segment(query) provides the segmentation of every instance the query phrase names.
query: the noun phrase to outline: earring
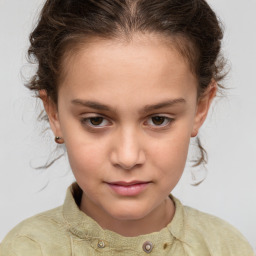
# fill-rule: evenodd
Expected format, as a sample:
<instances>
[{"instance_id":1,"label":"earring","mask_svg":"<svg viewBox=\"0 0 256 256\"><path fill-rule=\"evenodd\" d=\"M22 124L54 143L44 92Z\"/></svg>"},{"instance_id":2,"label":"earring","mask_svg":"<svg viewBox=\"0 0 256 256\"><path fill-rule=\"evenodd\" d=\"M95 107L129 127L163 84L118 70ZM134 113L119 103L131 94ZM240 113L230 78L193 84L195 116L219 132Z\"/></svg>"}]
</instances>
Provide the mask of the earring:
<instances>
[{"instance_id":1,"label":"earring","mask_svg":"<svg viewBox=\"0 0 256 256\"><path fill-rule=\"evenodd\" d=\"M196 130L195 129L191 135L191 137L196 137L198 135L198 131Z\"/></svg>"},{"instance_id":2,"label":"earring","mask_svg":"<svg viewBox=\"0 0 256 256\"><path fill-rule=\"evenodd\" d=\"M61 137L56 136L55 138L55 142L58 144L63 144L64 143L64 139Z\"/></svg>"}]
</instances>

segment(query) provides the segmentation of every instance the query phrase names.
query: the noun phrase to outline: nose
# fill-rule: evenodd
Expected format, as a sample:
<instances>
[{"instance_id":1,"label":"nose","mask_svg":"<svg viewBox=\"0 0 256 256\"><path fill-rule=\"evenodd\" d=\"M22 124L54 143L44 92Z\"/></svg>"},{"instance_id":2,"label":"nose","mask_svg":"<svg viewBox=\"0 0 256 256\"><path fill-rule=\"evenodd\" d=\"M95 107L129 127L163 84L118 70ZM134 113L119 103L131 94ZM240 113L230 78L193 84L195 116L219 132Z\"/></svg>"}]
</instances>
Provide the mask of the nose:
<instances>
[{"instance_id":1,"label":"nose","mask_svg":"<svg viewBox=\"0 0 256 256\"><path fill-rule=\"evenodd\" d=\"M139 134L134 131L132 130L134 129L127 129L120 131L117 137L116 138L115 143L113 146L111 154L111 160L112 164L126 170L130 170L134 168L135 166L139 166L143 164L145 161L145 153L142 146L142 142L140 139Z\"/></svg>"}]
</instances>

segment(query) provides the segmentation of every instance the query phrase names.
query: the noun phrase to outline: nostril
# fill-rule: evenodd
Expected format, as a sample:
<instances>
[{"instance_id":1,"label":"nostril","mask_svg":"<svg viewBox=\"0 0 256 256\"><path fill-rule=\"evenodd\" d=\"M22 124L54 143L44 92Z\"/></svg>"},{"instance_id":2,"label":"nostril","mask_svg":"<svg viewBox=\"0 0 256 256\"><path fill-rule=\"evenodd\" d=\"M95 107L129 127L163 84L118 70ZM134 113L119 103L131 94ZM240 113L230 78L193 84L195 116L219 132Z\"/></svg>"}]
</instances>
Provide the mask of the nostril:
<instances>
[{"instance_id":1,"label":"nostril","mask_svg":"<svg viewBox=\"0 0 256 256\"><path fill-rule=\"evenodd\" d=\"M135 168L136 167L138 167L138 164L134 164L126 165L122 163L118 164L119 167L125 170L131 170Z\"/></svg>"},{"instance_id":2,"label":"nostril","mask_svg":"<svg viewBox=\"0 0 256 256\"><path fill-rule=\"evenodd\" d=\"M131 136L131 134L128 136L121 136L119 140L114 143L112 149L110 157L110 159L113 165L123 169L126 170L131 170L136 167L136 168L141 165L145 162L145 154L141 144L135 135Z\"/></svg>"}]
</instances>

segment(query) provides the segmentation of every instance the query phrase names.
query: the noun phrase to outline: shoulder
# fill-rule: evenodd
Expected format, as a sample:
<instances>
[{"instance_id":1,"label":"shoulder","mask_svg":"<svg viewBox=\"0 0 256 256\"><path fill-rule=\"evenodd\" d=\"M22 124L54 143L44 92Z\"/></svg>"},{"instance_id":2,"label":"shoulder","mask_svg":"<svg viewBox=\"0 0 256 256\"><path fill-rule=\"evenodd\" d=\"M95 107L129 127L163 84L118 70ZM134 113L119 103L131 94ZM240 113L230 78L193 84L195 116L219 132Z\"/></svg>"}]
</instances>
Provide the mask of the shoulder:
<instances>
[{"instance_id":1,"label":"shoulder","mask_svg":"<svg viewBox=\"0 0 256 256\"><path fill-rule=\"evenodd\" d=\"M186 232L188 236L194 237L200 237L212 253L214 255L249 255L254 255L252 248L248 242L242 234L233 226L227 222L217 217L212 215L195 209L184 205L184 223ZM213 253L217 251L219 253Z\"/></svg>"},{"instance_id":2,"label":"shoulder","mask_svg":"<svg viewBox=\"0 0 256 256\"><path fill-rule=\"evenodd\" d=\"M64 234L63 229L65 229L64 224L64 220L62 216L62 207L58 207L51 210L38 214L23 221L16 226L9 232L1 243L0 248L0 255L7 256L11 256L22 255L31 256L29 255L37 256L42 255L41 247L43 244L47 244L55 238L64 239L64 237L60 238L61 234Z\"/></svg>"}]
</instances>

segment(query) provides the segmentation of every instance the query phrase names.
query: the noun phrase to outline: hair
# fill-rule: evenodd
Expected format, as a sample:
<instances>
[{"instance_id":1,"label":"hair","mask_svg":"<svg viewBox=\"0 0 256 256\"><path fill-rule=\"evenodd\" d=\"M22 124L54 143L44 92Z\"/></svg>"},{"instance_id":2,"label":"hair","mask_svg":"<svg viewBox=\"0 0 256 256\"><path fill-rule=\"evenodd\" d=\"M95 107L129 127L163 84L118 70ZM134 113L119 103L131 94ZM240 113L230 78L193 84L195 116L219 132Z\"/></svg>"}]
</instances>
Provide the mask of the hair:
<instances>
[{"instance_id":1,"label":"hair","mask_svg":"<svg viewBox=\"0 0 256 256\"><path fill-rule=\"evenodd\" d=\"M224 71L225 61L221 53L221 41L223 37L222 25L206 1L202 0L84 0L47 0L44 5L37 24L30 36L30 47L28 51L28 55L31 62L38 64L36 73L26 85L30 89L36 92L36 97L40 97L39 90L45 90L49 98L57 105L58 97L58 86L63 73L63 61L71 52L95 38L106 40L120 40L129 43L135 34L150 34L157 35L170 45L175 47L188 63L198 82L198 100L203 95L213 79L217 82L219 93L224 88L219 82L225 77ZM197 140L201 155L194 165L194 167L206 162L207 154L200 142L199 138ZM47 114L44 119L40 114L41 120L47 120Z\"/></svg>"}]
</instances>

